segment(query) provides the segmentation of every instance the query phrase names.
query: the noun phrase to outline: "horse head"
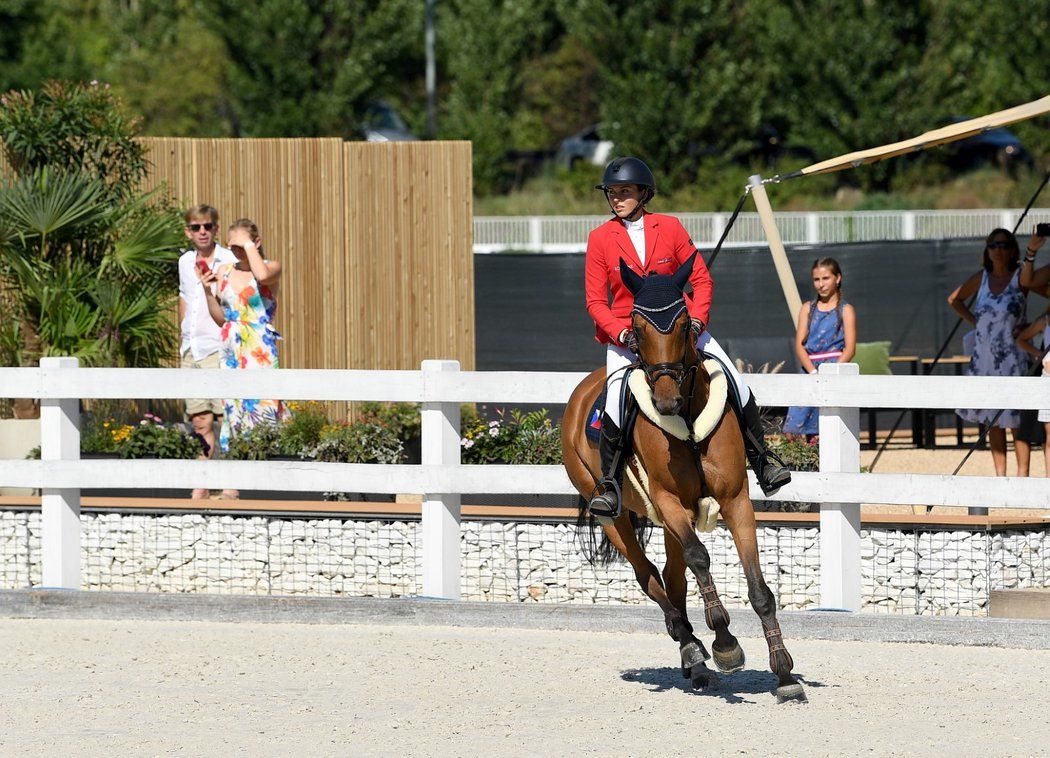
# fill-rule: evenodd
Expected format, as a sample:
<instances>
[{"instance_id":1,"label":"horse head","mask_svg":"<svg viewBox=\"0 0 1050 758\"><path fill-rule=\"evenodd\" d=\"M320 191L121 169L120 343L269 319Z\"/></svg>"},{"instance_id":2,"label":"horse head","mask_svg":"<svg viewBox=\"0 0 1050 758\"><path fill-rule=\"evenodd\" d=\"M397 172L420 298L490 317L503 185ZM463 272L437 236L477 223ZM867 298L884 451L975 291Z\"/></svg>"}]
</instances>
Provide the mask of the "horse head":
<instances>
[{"instance_id":1,"label":"horse head","mask_svg":"<svg viewBox=\"0 0 1050 758\"><path fill-rule=\"evenodd\" d=\"M655 407L662 415L676 415L681 411L684 403L682 386L687 378L694 377L698 367L698 358L691 332L691 323L684 297L684 288L692 272L696 254L695 252L673 275L651 274L643 278L631 270L622 258L620 262L621 279L635 297L631 317L639 361L652 392Z\"/></svg>"}]
</instances>

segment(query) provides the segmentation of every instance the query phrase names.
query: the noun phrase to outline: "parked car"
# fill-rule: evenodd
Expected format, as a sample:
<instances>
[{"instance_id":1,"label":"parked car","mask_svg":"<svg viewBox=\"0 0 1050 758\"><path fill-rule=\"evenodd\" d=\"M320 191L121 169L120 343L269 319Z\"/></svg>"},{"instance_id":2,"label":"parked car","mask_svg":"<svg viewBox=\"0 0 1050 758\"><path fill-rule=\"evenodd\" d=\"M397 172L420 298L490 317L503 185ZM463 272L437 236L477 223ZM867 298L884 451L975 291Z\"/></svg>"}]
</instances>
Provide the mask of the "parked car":
<instances>
[{"instance_id":1,"label":"parked car","mask_svg":"<svg viewBox=\"0 0 1050 758\"><path fill-rule=\"evenodd\" d=\"M414 141L418 138L409 131L408 127L394 108L385 101L380 100L372 103L367 110L361 128L365 139L370 142L407 141Z\"/></svg>"},{"instance_id":2,"label":"parked car","mask_svg":"<svg viewBox=\"0 0 1050 758\"><path fill-rule=\"evenodd\" d=\"M558 165L570 169L581 163L599 166L603 166L612 158L613 142L600 137L601 124L594 124L563 140L556 155L556 161Z\"/></svg>"},{"instance_id":3,"label":"parked car","mask_svg":"<svg viewBox=\"0 0 1050 758\"><path fill-rule=\"evenodd\" d=\"M1033 159L1017 136L1004 127L997 127L945 146L950 164L955 168L962 170L973 168L986 164L995 165L1005 169L1013 169L1021 165L1032 165ZM968 120L969 116L955 116L945 121L945 125L957 123Z\"/></svg>"}]
</instances>

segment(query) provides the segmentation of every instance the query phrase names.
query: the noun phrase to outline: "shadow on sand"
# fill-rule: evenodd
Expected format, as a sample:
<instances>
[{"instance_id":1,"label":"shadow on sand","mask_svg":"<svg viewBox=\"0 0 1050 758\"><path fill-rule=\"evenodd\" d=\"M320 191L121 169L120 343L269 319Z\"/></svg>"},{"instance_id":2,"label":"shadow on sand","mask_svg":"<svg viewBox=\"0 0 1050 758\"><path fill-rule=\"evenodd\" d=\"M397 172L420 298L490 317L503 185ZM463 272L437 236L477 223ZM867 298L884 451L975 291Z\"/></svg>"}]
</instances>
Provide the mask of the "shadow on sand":
<instances>
[{"instance_id":1,"label":"shadow on sand","mask_svg":"<svg viewBox=\"0 0 1050 758\"><path fill-rule=\"evenodd\" d=\"M632 669L622 672L621 679L628 682L636 682L648 686L652 692L662 692L676 689L695 696L720 698L729 704L754 703L767 697L775 701L774 691L777 685L777 677L769 671L747 669L730 674L724 674L713 670L712 684L704 690L693 690L689 680L682 677L680 669L672 667L650 668ZM796 679L808 689L829 686L819 682L807 680L804 676L796 674ZM752 699L746 696L759 696Z\"/></svg>"}]
</instances>

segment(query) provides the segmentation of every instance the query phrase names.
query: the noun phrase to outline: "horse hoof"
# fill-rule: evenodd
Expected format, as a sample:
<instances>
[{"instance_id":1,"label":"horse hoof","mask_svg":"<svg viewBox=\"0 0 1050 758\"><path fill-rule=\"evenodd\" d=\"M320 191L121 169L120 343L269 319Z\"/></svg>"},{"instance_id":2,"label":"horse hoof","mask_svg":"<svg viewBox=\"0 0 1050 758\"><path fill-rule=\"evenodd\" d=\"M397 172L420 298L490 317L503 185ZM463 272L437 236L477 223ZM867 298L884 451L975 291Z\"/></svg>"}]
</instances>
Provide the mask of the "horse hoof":
<instances>
[{"instance_id":1,"label":"horse hoof","mask_svg":"<svg viewBox=\"0 0 1050 758\"><path fill-rule=\"evenodd\" d=\"M681 648L682 669L691 669L695 666L709 659L710 657L706 649L700 641L694 640Z\"/></svg>"},{"instance_id":2,"label":"horse hoof","mask_svg":"<svg viewBox=\"0 0 1050 758\"><path fill-rule=\"evenodd\" d=\"M704 689L711 685L714 677L712 671L702 662L693 666L690 671L690 679L693 689Z\"/></svg>"},{"instance_id":3,"label":"horse hoof","mask_svg":"<svg viewBox=\"0 0 1050 758\"><path fill-rule=\"evenodd\" d=\"M783 703L792 701L801 702L808 702L802 684L796 683L787 685L779 686L776 690L777 703Z\"/></svg>"},{"instance_id":4,"label":"horse hoof","mask_svg":"<svg viewBox=\"0 0 1050 758\"><path fill-rule=\"evenodd\" d=\"M718 648L713 648L713 654L715 663L720 671L724 673L733 673L742 670L745 664L745 655L738 643L734 648L726 651L719 651Z\"/></svg>"}]
</instances>

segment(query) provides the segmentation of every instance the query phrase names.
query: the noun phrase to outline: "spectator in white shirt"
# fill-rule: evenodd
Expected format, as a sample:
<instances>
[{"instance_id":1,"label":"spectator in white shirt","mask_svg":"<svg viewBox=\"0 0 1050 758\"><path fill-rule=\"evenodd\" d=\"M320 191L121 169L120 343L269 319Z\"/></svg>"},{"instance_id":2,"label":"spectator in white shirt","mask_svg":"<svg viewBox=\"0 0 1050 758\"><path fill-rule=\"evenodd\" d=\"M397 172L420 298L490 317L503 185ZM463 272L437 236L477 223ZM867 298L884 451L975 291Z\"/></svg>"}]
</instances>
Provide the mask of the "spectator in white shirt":
<instances>
[{"instance_id":1,"label":"spectator in white shirt","mask_svg":"<svg viewBox=\"0 0 1050 758\"><path fill-rule=\"evenodd\" d=\"M211 317L199 276L194 271L195 267L206 267L213 271L222 264L235 263L236 259L231 250L216 244L219 216L218 211L213 207L201 204L189 208L185 214L185 233L193 246L179 257L179 293L178 312L181 329L180 364L182 368L219 369L220 328ZM204 439L209 448L206 458L216 451L215 425L216 417L223 415L223 401L219 399L191 399L186 401L186 413L195 432ZM208 499L208 489L194 489L192 499ZM223 491L228 496L236 496L236 491Z\"/></svg>"}]
</instances>

